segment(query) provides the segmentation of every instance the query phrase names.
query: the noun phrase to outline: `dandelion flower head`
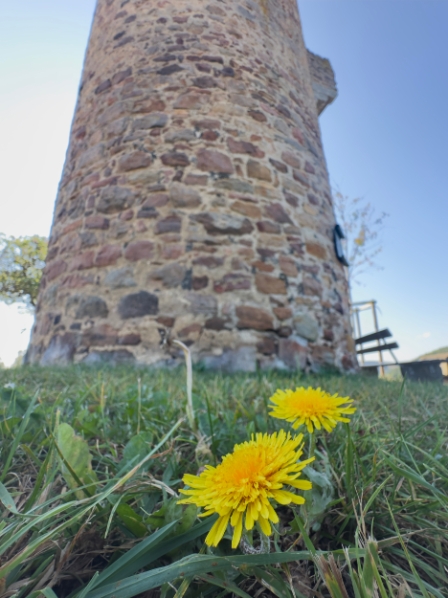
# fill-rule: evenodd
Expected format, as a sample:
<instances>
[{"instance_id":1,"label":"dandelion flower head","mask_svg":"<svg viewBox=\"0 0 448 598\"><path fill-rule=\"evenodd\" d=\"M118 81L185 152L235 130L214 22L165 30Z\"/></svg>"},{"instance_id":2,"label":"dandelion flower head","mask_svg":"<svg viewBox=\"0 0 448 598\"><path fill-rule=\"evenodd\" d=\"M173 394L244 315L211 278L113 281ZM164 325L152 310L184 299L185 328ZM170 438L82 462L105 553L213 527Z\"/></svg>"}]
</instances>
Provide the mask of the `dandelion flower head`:
<instances>
[{"instance_id":1,"label":"dandelion flower head","mask_svg":"<svg viewBox=\"0 0 448 598\"><path fill-rule=\"evenodd\" d=\"M306 388L302 387L295 390L279 390L269 399L272 403L270 415L275 418L282 419L292 423L293 428L296 429L305 424L308 432L313 433L315 427L318 431L323 427L327 432L331 432L336 426L338 422L349 422L347 415L353 414L357 409L349 405L354 401L348 397L340 397L336 394L332 395L320 389Z\"/></svg>"},{"instance_id":2,"label":"dandelion flower head","mask_svg":"<svg viewBox=\"0 0 448 598\"><path fill-rule=\"evenodd\" d=\"M189 487L179 491L188 497L178 501L182 504L194 504L205 509L202 517L217 513L219 517L212 527L206 538L207 546L217 546L226 531L229 521L233 529L232 548L236 548L240 541L244 524L245 530L251 530L256 522L267 537L271 534L271 523L278 523L279 519L271 501L284 505L292 503L303 504L306 500L302 497L282 487L287 486L301 490L310 490L312 485L309 481L300 479L301 470L315 458L299 461L303 451L303 434L293 437L282 430L271 435L258 433L251 440L235 446L233 452L224 457L218 467L207 466L199 476L184 474L183 481Z\"/></svg>"}]
</instances>

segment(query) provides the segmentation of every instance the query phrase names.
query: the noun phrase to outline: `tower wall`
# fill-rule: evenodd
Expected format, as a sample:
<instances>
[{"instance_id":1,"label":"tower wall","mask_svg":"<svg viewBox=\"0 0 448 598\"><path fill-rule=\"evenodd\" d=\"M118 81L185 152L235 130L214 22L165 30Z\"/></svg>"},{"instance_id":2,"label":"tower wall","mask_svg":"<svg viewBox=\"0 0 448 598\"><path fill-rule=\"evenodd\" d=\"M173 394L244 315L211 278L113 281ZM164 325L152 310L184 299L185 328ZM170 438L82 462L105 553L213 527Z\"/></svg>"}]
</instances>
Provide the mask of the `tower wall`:
<instances>
[{"instance_id":1,"label":"tower wall","mask_svg":"<svg viewBox=\"0 0 448 598\"><path fill-rule=\"evenodd\" d=\"M223 370L254 370L256 366L292 368L328 364L349 368L354 364L348 313L348 294L343 269L334 255L332 233L335 222L307 54L295 0L98 0L63 174L57 198L47 260L28 357L31 363L108 362L176 363L177 353L160 344L161 333L190 345L195 360Z\"/></svg>"}]
</instances>

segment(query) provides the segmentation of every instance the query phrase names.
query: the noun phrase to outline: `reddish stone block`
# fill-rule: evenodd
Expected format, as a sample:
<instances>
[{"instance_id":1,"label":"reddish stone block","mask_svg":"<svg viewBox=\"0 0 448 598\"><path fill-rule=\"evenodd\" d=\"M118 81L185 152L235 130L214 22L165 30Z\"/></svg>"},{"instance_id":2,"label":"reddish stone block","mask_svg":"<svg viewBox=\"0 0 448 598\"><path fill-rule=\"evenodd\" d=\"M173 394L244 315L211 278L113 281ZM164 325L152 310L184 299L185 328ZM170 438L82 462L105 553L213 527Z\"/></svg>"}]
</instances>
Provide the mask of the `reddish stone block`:
<instances>
[{"instance_id":1,"label":"reddish stone block","mask_svg":"<svg viewBox=\"0 0 448 598\"><path fill-rule=\"evenodd\" d=\"M73 274L66 276L62 277L61 283L64 287L69 288L80 288L89 284L94 284L94 277L92 274L86 275L82 275L78 274Z\"/></svg>"},{"instance_id":2,"label":"reddish stone block","mask_svg":"<svg viewBox=\"0 0 448 598\"><path fill-rule=\"evenodd\" d=\"M204 186L207 185L208 177L207 175L200 175L188 174L185 178L183 182L187 185L200 185Z\"/></svg>"},{"instance_id":3,"label":"reddish stone block","mask_svg":"<svg viewBox=\"0 0 448 598\"><path fill-rule=\"evenodd\" d=\"M67 264L64 260L59 260L51 263L47 263L45 270L45 276L47 281L49 282L53 280L59 276L67 270Z\"/></svg>"},{"instance_id":4,"label":"reddish stone block","mask_svg":"<svg viewBox=\"0 0 448 598\"><path fill-rule=\"evenodd\" d=\"M224 276L221 280L214 282L213 289L215 293L221 293L239 290L249 290L251 287L251 278L247 276L243 275L239 273L229 273Z\"/></svg>"},{"instance_id":5,"label":"reddish stone block","mask_svg":"<svg viewBox=\"0 0 448 598\"><path fill-rule=\"evenodd\" d=\"M352 356L347 354L342 357L341 363L342 362L343 367L346 371L358 369L358 364L357 364Z\"/></svg>"},{"instance_id":6,"label":"reddish stone block","mask_svg":"<svg viewBox=\"0 0 448 598\"><path fill-rule=\"evenodd\" d=\"M117 343L118 345L123 346L135 346L141 343L141 338L140 334L136 333L128 333L118 338Z\"/></svg>"},{"instance_id":7,"label":"reddish stone block","mask_svg":"<svg viewBox=\"0 0 448 598\"><path fill-rule=\"evenodd\" d=\"M266 154L252 143L238 140L236 140L232 137L227 138L227 139L227 145L229 150L233 153L250 155L259 158L263 158Z\"/></svg>"},{"instance_id":8,"label":"reddish stone block","mask_svg":"<svg viewBox=\"0 0 448 598\"><path fill-rule=\"evenodd\" d=\"M119 215L119 219L123 221L127 221L132 220L132 219L134 216L134 210L130 209L123 212Z\"/></svg>"},{"instance_id":9,"label":"reddish stone block","mask_svg":"<svg viewBox=\"0 0 448 598\"><path fill-rule=\"evenodd\" d=\"M120 83L132 75L132 67L128 67L127 69L117 72L112 78L112 84L115 85Z\"/></svg>"},{"instance_id":10,"label":"reddish stone block","mask_svg":"<svg viewBox=\"0 0 448 598\"><path fill-rule=\"evenodd\" d=\"M179 208L191 208L199 206L202 203L201 196L196 190L188 187L179 183L172 184L170 191L170 196L169 196L174 207Z\"/></svg>"},{"instance_id":11,"label":"reddish stone block","mask_svg":"<svg viewBox=\"0 0 448 598\"><path fill-rule=\"evenodd\" d=\"M301 169L302 165L301 161L296 155L289 151L284 151L281 156L283 161L290 166L295 169Z\"/></svg>"},{"instance_id":12,"label":"reddish stone block","mask_svg":"<svg viewBox=\"0 0 448 598\"><path fill-rule=\"evenodd\" d=\"M256 225L259 231L263 233L274 234L279 234L281 233L281 229L280 225L274 222L264 220L266 221L260 221L256 223Z\"/></svg>"},{"instance_id":13,"label":"reddish stone block","mask_svg":"<svg viewBox=\"0 0 448 598\"><path fill-rule=\"evenodd\" d=\"M306 249L307 252L312 255L318 258L319 259L325 260L327 258L327 254L326 250L322 245L315 243L311 242L307 242L305 245Z\"/></svg>"},{"instance_id":14,"label":"reddish stone block","mask_svg":"<svg viewBox=\"0 0 448 598\"><path fill-rule=\"evenodd\" d=\"M288 204L295 208L298 207L299 203L299 198L285 190L283 190L283 194Z\"/></svg>"},{"instance_id":15,"label":"reddish stone block","mask_svg":"<svg viewBox=\"0 0 448 598\"><path fill-rule=\"evenodd\" d=\"M159 323L168 328L174 327L173 326L175 322L175 318L167 316L160 316L155 320Z\"/></svg>"},{"instance_id":16,"label":"reddish stone block","mask_svg":"<svg viewBox=\"0 0 448 598\"><path fill-rule=\"evenodd\" d=\"M150 259L154 257L154 244L149 241L137 241L129 244L125 249L124 256L127 260L132 261L137 261L141 259Z\"/></svg>"},{"instance_id":17,"label":"reddish stone block","mask_svg":"<svg viewBox=\"0 0 448 598\"><path fill-rule=\"evenodd\" d=\"M135 106L134 111L140 113L162 112L164 112L166 108L166 103L162 100L158 99L156 100L149 100L151 101L144 100L137 102Z\"/></svg>"},{"instance_id":18,"label":"reddish stone block","mask_svg":"<svg viewBox=\"0 0 448 598\"><path fill-rule=\"evenodd\" d=\"M81 227L83 223L83 219L78 219L73 221L64 227L61 232L60 236L64 236L73 231L76 230Z\"/></svg>"},{"instance_id":19,"label":"reddish stone block","mask_svg":"<svg viewBox=\"0 0 448 598\"><path fill-rule=\"evenodd\" d=\"M292 317L292 311L290 308L282 307L278 307L273 309L273 311L277 318L282 321L288 319Z\"/></svg>"},{"instance_id":20,"label":"reddish stone block","mask_svg":"<svg viewBox=\"0 0 448 598\"><path fill-rule=\"evenodd\" d=\"M195 337L199 336L202 331L202 327L199 323L194 323L190 325L180 330L179 329L178 336L181 338L186 338L191 336Z\"/></svg>"},{"instance_id":21,"label":"reddish stone block","mask_svg":"<svg viewBox=\"0 0 448 598\"><path fill-rule=\"evenodd\" d=\"M184 246L179 244L169 244L167 245L163 245L160 252L160 256L164 259L173 260L177 259L183 255L185 251Z\"/></svg>"},{"instance_id":22,"label":"reddish stone block","mask_svg":"<svg viewBox=\"0 0 448 598\"><path fill-rule=\"evenodd\" d=\"M167 217L158 221L155 228L155 234L172 233L180 233L181 229L182 222L180 217L176 215L171 215Z\"/></svg>"},{"instance_id":23,"label":"reddish stone block","mask_svg":"<svg viewBox=\"0 0 448 598\"><path fill-rule=\"evenodd\" d=\"M229 321L228 319L224 319L216 316L206 320L205 324L205 328L211 330L219 331L224 330Z\"/></svg>"},{"instance_id":24,"label":"reddish stone block","mask_svg":"<svg viewBox=\"0 0 448 598\"><path fill-rule=\"evenodd\" d=\"M258 122L265 122L268 120L267 119L266 115L262 112L258 110L249 110L248 113L248 115Z\"/></svg>"},{"instance_id":25,"label":"reddish stone block","mask_svg":"<svg viewBox=\"0 0 448 598\"><path fill-rule=\"evenodd\" d=\"M272 180L272 173L268 167L256 161L250 159L247 164L247 177L254 178L271 182Z\"/></svg>"},{"instance_id":26,"label":"reddish stone block","mask_svg":"<svg viewBox=\"0 0 448 598\"><path fill-rule=\"evenodd\" d=\"M190 162L188 156L184 153L173 151L175 152L170 152L165 154L161 156L162 163L167 166L171 166L173 167L178 166L183 167L188 166Z\"/></svg>"},{"instance_id":27,"label":"reddish stone block","mask_svg":"<svg viewBox=\"0 0 448 598\"><path fill-rule=\"evenodd\" d=\"M116 185L118 181L118 177L114 176L115 177L109 177L105 179L99 180L96 181L92 183L91 188L94 189L102 188L111 185ZM85 181L86 183L87 185L87 181Z\"/></svg>"},{"instance_id":28,"label":"reddish stone block","mask_svg":"<svg viewBox=\"0 0 448 598\"><path fill-rule=\"evenodd\" d=\"M328 341L330 342L334 341L334 333L332 329L325 329L323 333L323 338Z\"/></svg>"},{"instance_id":29,"label":"reddish stone block","mask_svg":"<svg viewBox=\"0 0 448 598\"><path fill-rule=\"evenodd\" d=\"M199 92L188 92L183 94L176 100L174 104L174 108L178 109L195 110L200 110L209 100L208 96L203 94Z\"/></svg>"},{"instance_id":30,"label":"reddish stone block","mask_svg":"<svg viewBox=\"0 0 448 598\"><path fill-rule=\"evenodd\" d=\"M222 266L224 262L224 258L213 256L201 256L193 260L193 265L204 266L210 269L216 268Z\"/></svg>"},{"instance_id":31,"label":"reddish stone block","mask_svg":"<svg viewBox=\"0 0 448 598\"><path fill-rule=\"evenodd\" d=\"M301 129L295 128L292 129L292 134L295 139L302 145L304 146L305 144L305 142L302 134L300 130Z\"/></svg>"},{"instance_id":32,"label":"reddish stone block","mask_svg":"<svg viewBox=\"0 0 448 598\"><path fill-rule=\"evenodd\" d=\"M256 286L258 291L262 293L269 294L286 294L286 284L284 280L270 275L265 273L258 272L255 277Z\"/></svg>"},{"instance_id":33,"label":"reddish stone block","mask_svg":"<svg viewBox=\"0 0 448 598\"><path fill-rule=\"evenodd\" d=\"M70 271L77 270L91 269L95 264L94 263L95 255L94 251L88 251L77 256L71 261L70 266Z\"/></svg>"},{"instance_id":34,"label":"reddish stone block","mask_svg":"<svg viewBox=\"0 0 448 598\"><path fill-rule=\"evenodd\" d=\"M84 332L82 336L82 341L84 345L91 346L103 346L112 345L116 343L118 338L118 330L117 330L108 324L100 324L89 329Z\"/></svg>"},{"instance_id":35,"label":"reddish stone block","mask_svg":"<svg viewBox=\"0 0 448 598\"><path fill-rule=\"evenodd\" d=\"M221 123L219 120L209 119L203 119L198 121L194 121L193 124L197 129L202 130L208 130L221 129Z\"/></svg>"},{"instance_id":36,"label":"reddish stone block","mask_svg":"<svg viewBox=\"0 0 448 598\"><path fill-rule=\"evenodd\" d=\"M106 230L109 228L109 221L107 218L97 215L93 215L86 218L85 223L85 227L89 229L93 229Z\"/></svg>"},{"instance_id":37,"label":"reddish stone block","mask_svg":"<svg viewBox=\"0 0 448 598\"><path fill-rule=\"evenodd\" d=\"M145 152L139 151L135 151L135 152L128 154L123 155L120 159L118 164L118 168L120 172L126 172L139 169L148 167L152 163L152 159L151 155Z\"/></svg>"},{"instance_id":38,"label":"reddish stone block","mask_svg":"<svg viewBox=\"0 0 448 598\"><path fill-rule=\"evenodd\" d=\"M206 288L208 286L208 282L209 280L207 276L199 276L197 277L193 277L192 280L192 289L196 291L199 290Z\"/></svg>"},{"instance_id":39,"label":"reddish stone block","mask_svg":"<svg viewBox=\"0 0 448 598\"><path fill-rule=\"evenodd\" d=\"M288 256L281 255L279 258L279 266L282 272L288 276L296 277L298 275L298 271L295 260Z\"/></svg>"},{"instance_id":40,"label":"reddish stone block","mask_svg":"<svg viewBox=\"0 0 448 598\"><path fill-rule=\"evenodd\" d=\"M306 277L303 281L302 285L304 294L310 296L322 296L322 286L320 282L311 277Z\"/></svg>"},{"instance_id":41,"label":"reddish stone block","mask_svg":"<svg viewBox=\"0 0 448 598\"><path fill-rule=\"evenodd\" d=\"M307 187L311 186L310 185L308 178L297 170L293 170L293 178L304 186Z\"/></svg>"},{"instance_id":42,"label":"reddish stone block","mask_svg":"<svg viewBox=\"0 0 448 598\"><path fill-rule=\"evenodd\" d=\"M247 270L249 269L247 264L238 258L234 257L231 261L231 266L232 270Z\"/></svg>"},{"instance_id":43,"label":"reddish stone block","mask_svg":"<svg viewBox=\"0 0 448 598\"><path fill-rule=\"evenodd\" d=\"M95 90L95 94L97 94L97 95L111 88L112 86L111 80L109 79L107 79L97 86Z\"/></svg>"},{"instance_id":44,"label":"reddish stone block","mask_svg":"<svg viewBox=\"0 0 448 598\"><path fill-rule=\"evenodd\" d=\"M95 266L103 267L104 266L108 266L115 263L122 253L122 248L118 245L106 245L99 250L96 256L95 261Z\"/></svg>"},{"instance_id":45,"label":"reddish stone block","mask_svg":"<svg viewBox=\"0 0 448 598\"><path fill-rule=\"evenodd\" d=\"M214 77L208 76L203 76L201 77L195 78L192 83L194 87L197 87L203 89L212 88L217 87L217 83ZM207 72L209 72L210 68L211 67L208 67Z\"/></svg>"},{"instance_id":46,"label":"reddish stone block","mask_svg":"<svg viewBox=\"0 0 448 598\"><path fill-rule=\"evenodd\" d=\"M283 224L294 224L291 220L283 207L280 203L270 203L265 209L266 215L276 222Z\"/></svg>"},{"instance_id":47,"label":"reddish stone block","mask_svg":"<svg viewBox=\"0 0 448 598\"><path fill-rule=\"evenodd\" d=\"M48 250L46 260L49 264L52 260L54 260L57 255L59 251L59 248L55 246L53 246Z\"/></svg>"},{"instance_id":48,"label":"reddish stone block","mask_svg":"<svg viewBox=\"0 0 448 598\"><path fill-rule=\"evenodd\" d=\"M266 311L260 308L249 306L238 306L236 309L236 314L238 318L238 322L237 324L238 328L242 329L246 328L260 330L272 330L274 326L272 316Z\"/></svg>"},{"instance_id":49,"label":"reddish stone block","mask_svg":"<svg viewBox=\"0 0 448 598\"><path fill-rule=\"evenodd\" d=\"M274 270L274 266L271 264L266 263L262 261L258 260L251 265L259 271L266 272L271 272Z\"/></svg>"},{"instance_id":50,"label":"reddish stone block","mask_svg":"<svg viewBox=\"0 0 448 598\"><path fill-rule=\"evenodd\" d=\"M290 338L281 338L279 341L279 346L278 357L284 362L286 366L292 369L304 369L306 365L307 352L307 348L294 340Z\"/></svg>"},{"instance_id":51,"label":"reddish stone block","mask_svg":"<svg viewBox=\"0 0 448 598\"><path fill-rule=\"evenodd\" d=\"M162 207L167 204L169 200L169 195L162 193L154 193L147 198L142 205L142 208L153 208Z\"/></svg>"},{"instance_id":52,"label":"reddish stone block","mask_svg":"<svg viewBox=\"0 0 448 598\"><path fill-rule=\"evenodd\" d=\"M261 217L261 210L256 206L250 203L241 201L235 201L230 207L232 210L253 219L257 219Z\"/></svg>"},{"instance_id":53,"label":"reddish stone block","mask_svg":"<svg viewBox=\"0 0 448 598\"><path fill-rule=\"evenodd\" d=\"M288 326L281 326L277 331L278 336L283 338L287 338L291 336L293 332L292 328Z\"/></svg>"},{"instance_id":54,"label":"reddish stone block","mask_svg":"<svg viewBox=\"0 0 448 598\"><path fill-rule=\"evenodd\" d=\"M286 165L281 162L278 161L271 158L269 160L276 170L282 173L287 173L288 171L288 169Z\"/></svg>"},{"instance_id":55,"label":"reddish stone block","mask_svg":"<svg viewBox=\"0 0 448 598\"><path fill-rule=\"evenodd\" d=\"M216 150L202 149L197 154L197 166L200 170L218 173L228 174L232 174L234 170L232 163L229 157L222 153Z\"/></svg>"},{"instance_id":56,"label":"reddish stone block","mask_svg":"<svg viewBox=\"0 0 448 598\"><path fill-rule=\"evenodd\" d=\"M310 162L306 161L305 164L305 171L311 174L315 174L315 169L313 165Z\"/></svg>"},{"instance_id":57,"label":"reddish stone block","mask_svg":"<svg viewBox=\"0 0 448 598\"><path fill-rule=\"evenodd\" d=\"M257 350L258 352L263 354L264 355L270 355L275 354L277 349L277 345L274 339L272 338L264 338L258 342L257 345Z\"/></svg>"}]
</instances>

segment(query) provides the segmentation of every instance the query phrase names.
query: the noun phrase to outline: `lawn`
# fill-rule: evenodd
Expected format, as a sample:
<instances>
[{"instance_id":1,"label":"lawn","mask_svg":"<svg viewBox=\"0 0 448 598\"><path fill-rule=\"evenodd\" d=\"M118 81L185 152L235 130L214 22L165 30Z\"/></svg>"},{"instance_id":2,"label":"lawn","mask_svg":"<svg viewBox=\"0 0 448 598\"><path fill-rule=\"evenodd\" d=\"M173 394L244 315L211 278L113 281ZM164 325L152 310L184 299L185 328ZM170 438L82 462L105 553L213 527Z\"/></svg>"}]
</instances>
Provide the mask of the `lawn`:
<instances>
[{"instance_id":1,"label":"lawn","mask_svg":"<svg viewBox=\"0 0 448 598\"><path fill-rule=\"evenodd\" d=\"M265 596L354 598L420 596L441 598L448 595L448 387L434 384L400 383L357 376L262 373L231 376L195 371L193 389L195 423L186 416L185 368L170 371L126 368L99 369L75 367L47 370L31 367L0 371L0 597L92 598L236 596L261 598ZM177 505L183 474L201 472L206 464L215 465L238 443L248 440L252 434L291 430L290 424L268 416L269 399L276 390L308 385L354 399L357 409L349 424L339 424L333 432L316 434L315 462L304 471L314 488L301 494L306 497L305 505L276 506L279 517L268 547L262 535L248 533L239 549L231 549L231 527L216 548L207 547L203 542L214 518L197 518L197 507ZM310 450L305 429L304 459Z\"/></svg>"}]
</instances>

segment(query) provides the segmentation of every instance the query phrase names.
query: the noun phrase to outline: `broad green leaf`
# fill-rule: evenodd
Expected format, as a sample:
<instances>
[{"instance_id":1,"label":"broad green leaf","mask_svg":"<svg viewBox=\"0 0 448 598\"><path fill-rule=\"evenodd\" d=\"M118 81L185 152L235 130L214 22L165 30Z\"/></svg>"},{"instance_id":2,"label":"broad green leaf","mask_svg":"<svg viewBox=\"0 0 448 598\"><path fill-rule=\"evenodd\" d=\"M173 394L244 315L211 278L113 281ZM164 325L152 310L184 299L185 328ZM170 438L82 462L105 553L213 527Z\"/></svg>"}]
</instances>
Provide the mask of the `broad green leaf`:
<instances>
[{"instance_id":1,"label":"broad green leaf","mask_svg":"<svg viewBox=\"0 0 448 598\"><path fill-rule=\"evenodd\" d=\"M154 438L152 432L142 432L132 437L126 445L123 452L123 463L130 463L134 464L137 462L142 460L150 451L152 447ZM147 462L140 468L144 471L148 469L150 464Z\"/></svg>"},{"instance_id":2,"label":"broad green leaf","mask_svg":"<svg viewBox=\"0 0 448 598\"><path fill-rule=\"evenodd\" d=\"M2 502L6 509L7 509L11 512L17 515L19 515L18 511L17 510L13 499L11 495L5 486L1 483L0 484L0 502Z\"/></svg>"},{"instance_id":3,"label":"broad green leaf","mask_svg":"<svg viewBox=\"0 0 448 598\"><path fill-rule=\"evenodd\" d=\"M71 489L97 482L97 477L91 466L91 456L88 444L82 437L78 436L70 425L63 423L58 425L55 434L55 438L60 457L61 470L66 482ZM85 497L85 491L80 490L76 492L77 499L81 499Z\"/></svg>"},{"instance_id":4,"label":"broad green leaf","mask_svg":"<svg viewBox=\"0 0 448 598\"><path fill-rule=\"evenodd\" d=\"M124 503L118 506L116 510L117 514L124 524L137 538L141 538L145 536L148 531L147 526L143 522L143 518L137 513L128 504Z\"/></svg>"}]
</instances>

